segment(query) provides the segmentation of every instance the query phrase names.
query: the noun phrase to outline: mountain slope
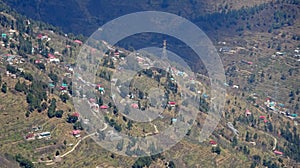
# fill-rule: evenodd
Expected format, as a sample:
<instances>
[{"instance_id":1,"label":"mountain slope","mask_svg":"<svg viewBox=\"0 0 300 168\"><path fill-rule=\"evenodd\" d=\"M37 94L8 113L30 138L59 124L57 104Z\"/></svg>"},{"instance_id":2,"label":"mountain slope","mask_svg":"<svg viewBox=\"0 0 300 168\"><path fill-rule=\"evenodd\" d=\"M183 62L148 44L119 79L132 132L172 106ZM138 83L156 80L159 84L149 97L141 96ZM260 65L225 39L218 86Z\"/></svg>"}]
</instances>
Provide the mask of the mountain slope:
<instances>
[{"instance_id":1,"label":"mountain slope","mask_svg":"<svg viewBox=\"0 0 300 168\"><path fill-rule=\"evenodd\" d=\"M236 0L225 1L221 0L206 1L198 0L183 0L185 1L178 0L174 1L166 0L152 1L154 0L143 0L132 3L130 0L119 0L115 1L105 0L86 0L88 1L72 0L61 1L55 0L50 1L30 0L26 1L18 0L6 0L4 1L19 12L29 17L49 23L63 28L64 32L72 32L78 34L90 35L94 31L103 24L113 19L126 14L134 12L149 10L170 12L187 18L191 20L198 17L209 13L233 10L234 9L239 9L243 7L250 7L268 2L271 0L254 0L250 1Z\"/></svg>"}]
</instances>

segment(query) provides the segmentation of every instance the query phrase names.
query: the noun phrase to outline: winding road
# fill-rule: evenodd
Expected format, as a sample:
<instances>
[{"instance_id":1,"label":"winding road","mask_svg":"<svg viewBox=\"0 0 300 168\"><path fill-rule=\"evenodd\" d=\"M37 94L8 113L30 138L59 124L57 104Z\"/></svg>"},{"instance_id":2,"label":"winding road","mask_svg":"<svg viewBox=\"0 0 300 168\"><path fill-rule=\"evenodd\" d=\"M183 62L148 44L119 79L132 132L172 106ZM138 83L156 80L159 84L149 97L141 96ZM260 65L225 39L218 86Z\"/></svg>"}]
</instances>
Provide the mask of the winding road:
<instances>
[{"instance_id":1,"label":"winding road","mask_svg":"<svg viewBox=\"0 0 300 168\"><path fill-rule=\"evenodd\" d=\"M80 143L80 142L89 137L97 133L95 132L90 134L89 134L84 137L78 141L72 149L59 157L62 157L60 158L64 157L73 152ZM105 123L103 124L105 125L104 128L103 128L99 131L105 131L103 130L107 129L108 125Z\"/></svg>"},{"instance_id":2,"label":"winding road","mask_svg":"<svg viewBox=\"0 0 300 168\"><path fill-rule=\"evenodd\" d=\"M96 132L94 132L92 133L87 135L80 139L71 150L67 152L62 155L56 157L60 157L60 158L64 157L73 152L80 143L81 142L85 139L91 136L96 134ZM51 165L55 163L54 162L53 160L46 160L48 161L43 161L33 162L31 162L35 164L38 163L47 163L47 165ZM100 129L100 131L105 131L103 130L107 129L108 126L105 122L104 124L104 128Z\"/></svg>"}]
</instances>

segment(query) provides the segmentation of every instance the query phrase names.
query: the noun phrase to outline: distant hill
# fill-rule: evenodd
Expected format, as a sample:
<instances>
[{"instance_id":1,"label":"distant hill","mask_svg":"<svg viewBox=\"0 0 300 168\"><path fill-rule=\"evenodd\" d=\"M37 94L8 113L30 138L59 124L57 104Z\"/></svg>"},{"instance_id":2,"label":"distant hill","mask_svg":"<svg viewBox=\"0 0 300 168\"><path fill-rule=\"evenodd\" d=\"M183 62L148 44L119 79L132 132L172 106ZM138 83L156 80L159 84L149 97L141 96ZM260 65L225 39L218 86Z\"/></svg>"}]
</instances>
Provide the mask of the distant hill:
<instances>
[{"instance_id":1,"label":"distant hill","mask_svg":"<svg viewBox=\"0 0 300 168\"><path fill-rule=\"evenodd\" d=\"M63 1L53 0L49 1L31 0L24 1L22 0L5 0L5 2L22 14L37 20L41 20L57 26L62 27L65 32L72 32L78 34L90 35L93 32L101 25L113 19L126 14L134 12L150 10L163 11L173 13L187 18L193 20L199 17L210 13L219 12L224 12L235 9L240 9L243 7L250 7L271 1L269 0L254 0L250 1L238 0L231 0L227 1L217 0L205 1L201 0L177 0L173 1L169 0L160 0L156 1L152 0L142 0L133 2L129 0L117 0L113 1L107 0L87 0L83 1L77 0L67 0Z\"/></svg>"}]
</instances>

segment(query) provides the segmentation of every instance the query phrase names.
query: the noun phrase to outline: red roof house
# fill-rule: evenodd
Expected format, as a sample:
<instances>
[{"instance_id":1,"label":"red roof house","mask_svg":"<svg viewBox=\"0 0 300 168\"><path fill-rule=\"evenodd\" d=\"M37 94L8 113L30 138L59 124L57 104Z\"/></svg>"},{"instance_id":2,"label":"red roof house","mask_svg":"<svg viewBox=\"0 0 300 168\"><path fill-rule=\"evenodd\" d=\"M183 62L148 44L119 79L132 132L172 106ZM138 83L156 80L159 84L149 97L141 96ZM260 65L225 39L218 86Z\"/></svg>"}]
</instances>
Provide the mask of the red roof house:
<instances>
[{"instance_id":1,"label":"red roof house","mask_svg":"<svg viewBox=\"0 0 300 168\"><path fill-rule=\"evenodd\" d=\"M38 34L37 38L40 39L41 39L43 35L42 34Z\"/></svg>"},{"instance_id":2,"label":"red roof house","mask_svg":"<svg viewBox=\"0 0 300 168\"><path fill-rule=\"evenodd\" d=\"M41 63L41 60L35 60L35 64Z\"/></svg>"},{"instance_id":3,"label":"red roof house","mask_svg":"<svg viewBox=\"0 0 300 168\"><path fill-rule=\"evenodd\" d=\"M130 106L133 108L138 108L138 104L135 103Z\"/></svg>"},{"instance_id":4,"label":"red roof house","mask_svg":"<svg viewBox=\"0 0 300 168\"><path fill-rule=\"evenodd\" d=\"M74 136L80 134L81 131L79 130L73 130L72 133Z\"/></svg>"},{"instance_id":5,"label":"red roof house","mask_svg":"<svg viewBox=\"0 0 300 168\"><path fill-rule=\"evenodd\" d=\"M276 150L273 152L278 155L282 155L284 153Z\"/></svg>"},{"instance_id":6,"label":"red roof house","mask_svg":"<svg viewBox=\"0 0 300 168\"><path fill-rule=\"evenodd\" d=\"M212 145L216 145L218 143L216 141L212 140L211 140L208 142Z\"/></svg>"},{"instance_id":7,"label":"red roof house","mask_svg":"<svg viewBox=\"0 0 300 168\"><path fill-rule=\"evenodd\" d=\"M92 98L90 98L89 101L91 103L95 103L96 101L96 99Z\"/></svg>"},{"instance_id":8,"label":"red roof house","mask_svg":"<svg viewBox=\"0 0 300 168\"><path fill-rule=\"evenodd\" d=\"M78 40L74 40L74 42L80 45L84 44L81 42L83 41Z\"/></svg>"},{"instance_id":9,"label":"red roof house","mask_svg":"<svg viewBox=\"0 0 300 168\"><path fill-rule=\"evenodd\" d=\"M263 116L258 117L261 119L265 119L267 117Z\"/></svg>"},{"instance_id":10,"label":"red roof house","mask_svg":"<svg viewBox=\"0 0 300 168\"><path fill-rule=\"evenodd\" d=\"M72 116L79 117L81 115L77 112L74 112L72 115Z\"/></svg>"},{"instance_id":11,"label":"red roof house","mask_svg":"<svg viewBox=\"0 0 300 168\"><path fill-rule=\"evenodd\" d=\"M245 113L246 116L251 115L251 112L247 109Z\"/></svg>"},{"instance_id":12,"label":"red roof house","mask_svg":"<svg viewBox=\"0 0 300 168\"><path fill-rule=\"evenodd\" d=\"M66 90L66 87L62 86L61 85L60 90Z\"/></svg>"},{"instance_id":13,"label":"red roof house","mask_svg":"<svg viewBox=\"0 0 300 168\"><path fill-rule=\"evenodd\" d=\"M170 101L167 103L171 106L175 106L176 102L172 101Z\"/></svg>"},{"instance_id":14,"label":"red roof house","mask_svg":"<svg viewBox=\"0 0 300 168\"><path fill-rule=\"evenodd\" d=\"M28 139L30 139L34 137L34 133L28 133L25 138Z\"/></svg>"},{"instance_id":15,"label":"red roof house","mask_svg":"<svg viewBox=\"0 0 300 168\"><path fill-rule=\"evenodd\" d=\"M105 105L103 105L99 107L101 108L99 109L107 109L109 107Z\"/></svg>"},{"instance_id":16,"label":"red roof house","mask_svg":"<svg viewBox=\"0 0 300 168\"><path fill-rule=\"evenodd\" d=\"M115 57L119 57L119 55L120 55L118 51L115 51L114 54Z\"/></svg>"},{"instance_id":17,"label":"red roof house","mask_svg":"<svg viewBox=\"0 0 300 168\"><path fill-rule=\"evenodd\" d=\"M55 58L56 58L53 54L49 53L48 54L48 58L52 59Z\"/></svg>"}]
</instances>

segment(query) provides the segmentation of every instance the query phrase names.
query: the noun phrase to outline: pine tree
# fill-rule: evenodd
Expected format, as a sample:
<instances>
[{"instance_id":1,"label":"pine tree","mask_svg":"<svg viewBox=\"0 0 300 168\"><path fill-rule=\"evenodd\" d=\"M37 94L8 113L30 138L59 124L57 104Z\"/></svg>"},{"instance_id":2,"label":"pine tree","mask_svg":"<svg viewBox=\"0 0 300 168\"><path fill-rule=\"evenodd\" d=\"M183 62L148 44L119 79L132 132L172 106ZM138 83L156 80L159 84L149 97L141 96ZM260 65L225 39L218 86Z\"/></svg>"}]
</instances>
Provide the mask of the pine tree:
<instances>
[{"instance_id":1,"label":"pine tree","mask_svg":"<svg viewBox=\"0 0 300 168\"><path fill-rule=\"evenodd\" d=\"M7 83L5 82L2 86L1 90L3 93L7 93Z\"/></svg>"},{"instance_id":2,"label":"pine tree","mask_svg":"<svg viewBox=\"0 0 300 168\"><path fill-rule=\"evenodd\" d=\"M238 142L237 138L238 137L234 136L231 144L233 148L234 147L238 144Z\"/></svg>"}]
</instances>

